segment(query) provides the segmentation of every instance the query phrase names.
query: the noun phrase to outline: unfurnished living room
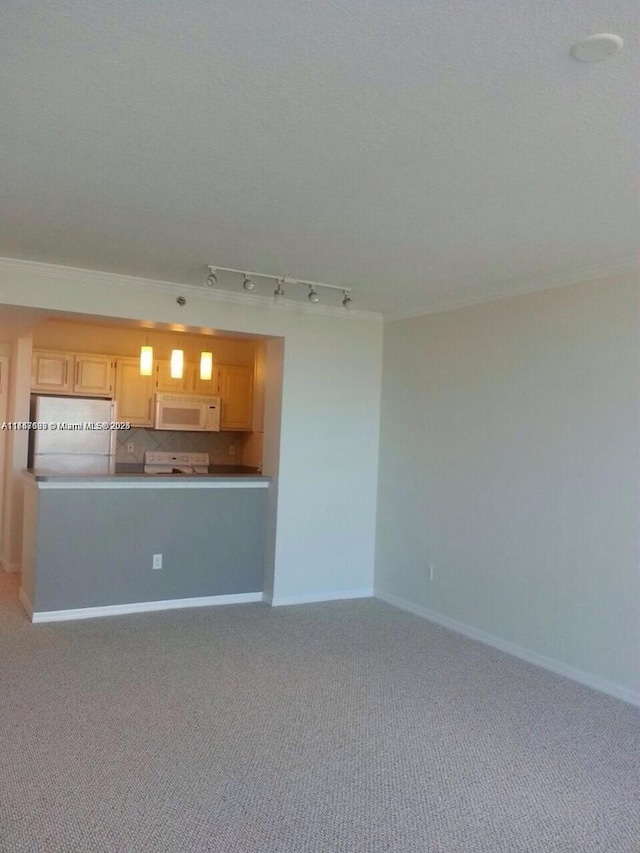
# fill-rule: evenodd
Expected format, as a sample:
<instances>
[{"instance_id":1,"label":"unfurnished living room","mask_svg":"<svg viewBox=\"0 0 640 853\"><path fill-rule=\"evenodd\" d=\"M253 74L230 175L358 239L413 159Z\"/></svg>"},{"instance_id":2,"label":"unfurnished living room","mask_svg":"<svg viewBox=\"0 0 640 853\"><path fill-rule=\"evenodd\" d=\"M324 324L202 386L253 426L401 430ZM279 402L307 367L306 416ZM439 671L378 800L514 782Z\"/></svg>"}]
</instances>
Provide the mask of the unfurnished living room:
<instances>
[{"instance_id":1,"label":"unfurnished living room","mask_svg":"<svg viewBox=\"0 0 640 853\"><path fill-rule=\"evenodd\" d=\"M424 0L304 3L291 0L5 1L0 37L0 853L636 853L640 848L640 231L637 67L640 12L636 0Z\"/></svg>"}]
</instances>

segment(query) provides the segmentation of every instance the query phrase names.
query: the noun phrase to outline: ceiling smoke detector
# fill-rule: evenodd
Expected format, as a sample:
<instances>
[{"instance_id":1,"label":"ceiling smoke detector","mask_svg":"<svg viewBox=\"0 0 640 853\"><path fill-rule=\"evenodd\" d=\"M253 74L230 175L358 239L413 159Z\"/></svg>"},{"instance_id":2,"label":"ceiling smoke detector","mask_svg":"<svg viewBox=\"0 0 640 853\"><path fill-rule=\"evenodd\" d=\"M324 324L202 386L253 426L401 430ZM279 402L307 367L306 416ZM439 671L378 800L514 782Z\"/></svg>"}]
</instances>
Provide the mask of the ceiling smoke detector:
<instances>
[{"instance_id":1,"label":"ceiling smoke detector","mask_svg":"<svg viewBox=\"0 0 640 853\"><path fill-rule=\"evenodd\" d=\"M570 52L574 59L583 62L592 63L601 61L610 57L619 52L623 46L623 39L618 35L606 33L601 33L585 37L574 43L571 48Z\"/></svg>"}]
</instances>

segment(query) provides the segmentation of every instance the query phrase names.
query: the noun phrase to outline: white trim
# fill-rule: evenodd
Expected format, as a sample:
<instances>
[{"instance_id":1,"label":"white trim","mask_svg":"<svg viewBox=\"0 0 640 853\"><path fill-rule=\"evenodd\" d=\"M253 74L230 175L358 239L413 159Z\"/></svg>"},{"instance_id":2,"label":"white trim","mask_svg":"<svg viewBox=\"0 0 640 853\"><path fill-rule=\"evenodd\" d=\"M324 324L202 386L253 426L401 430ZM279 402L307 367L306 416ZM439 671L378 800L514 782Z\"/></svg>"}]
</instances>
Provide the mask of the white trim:
<instances>
[{"instance_id":1,"label":"white trim","mask_svg":"<svg viewBox=\"0 0 640 853\"><path fill-rule=\"evenodd\" d=\"M90 474L86 479L79 475L74 479L66 481L63 477L72 475L51 475L52 480L36 480L32 474L24 474L25 478L40 490L111 490L115 491L135 489L139 490L150 489L156 490L163 489L251 489L266 488L270 485L269 481L251 481L210 478L199 480L194 480L176 475L176 479L170 479L158 476L151 479L130 479L125 475L113 475L109 479L99 480L92 480Z\"/></svg>"},{"instance_id":2,"label":"white trim","mask_svg":"<svg viewBox=\"0 0 640 853\"><path fill-rule=\"evenodd\" d=\"M421 308L409 312L385 315L385 322L392 322L484 303L579 283L584 283L640 271L640 264L636 257L631 256L612 263L592 266L568 273L548 276L529 280L514 280L490 284L474 289L473 293L455 298L443 298Z\"/></svg>"},{"instance_id":3,"label":"white trim","mask_svg":"<svg viewBox=\"0 0 640 853\"><path fill-rule=\"evenodd\" d=\"M12 563L0 556L0 565L6 573L20 573L22 569L21 563Z\"/></svg>"},{"instance_id":4,"label":"white trim","mask_svg":"<svg viewBox=\"0 0 640 853\"><path fill-rule=\"evenodd\" d=\"M244 603L261 602L263 598L262 592L246 593L157 601L81 608L64 610L31 612L32 623L38 623L77 620L90 618L177 609ZM20 599L28 611L26 595Z\"/></svg>"},{"instance_id":5,"label":"white trim","mask_svg":"<svg viewBox=\"0 0 640 853\"><path fill-rule=\"evenodd\" d=\"M19 599L27 614L30 620L33 616L33 607L24 590L22 586L19 589L18 595Z\"/></svg>"},{"instance_id":6,"label":"white trim","mask_svg":"<svg viewBox=\"0 0 640 853\"><path fill-rule=\"evenodd\" d=\"M355 309L347 312L342 306L337 307L285 299L278 304L270 297L242 292L228 291L205 287L204 280L207 271L203 270L201 283L196 284L155 280L101 271L30 261L22 259L0 258L0 269L47 278L61 279L67 282L73 281L88 285L112 288L116 286L165 294L180 295L190 294L211 301L296 313L309 313L339 317L345 320L366 319L382 323L383 319L382 314ZM334 289L343 290L341 286Z\"/></svg>"},{"instance_id":7,"label":"white trim","mask_svg":"<svg viewBox=\"0 0 640 853\"><path fill-rule=\"evenodd\" d=\"M365 598L369 598L373 596L374 592L372 588L366 588L362 589L356 589L324 592L301 595L297 596L265 597L265 601L267 601L274 607L339 600L343 600Z\"/></svg>"},{"instance_id":8,"label":"white trim","mask_svg":"<svg viewBox=\"0 0 640 853\"><path fill-rule=\"evenodd\" d=\"M469 625L396 596L379 590L374 590L375 597L400 609L408 612L518 658L638 707L640 707L640 691L635 691L536 652L517 645Z\"/></svg>"}]
</instances>

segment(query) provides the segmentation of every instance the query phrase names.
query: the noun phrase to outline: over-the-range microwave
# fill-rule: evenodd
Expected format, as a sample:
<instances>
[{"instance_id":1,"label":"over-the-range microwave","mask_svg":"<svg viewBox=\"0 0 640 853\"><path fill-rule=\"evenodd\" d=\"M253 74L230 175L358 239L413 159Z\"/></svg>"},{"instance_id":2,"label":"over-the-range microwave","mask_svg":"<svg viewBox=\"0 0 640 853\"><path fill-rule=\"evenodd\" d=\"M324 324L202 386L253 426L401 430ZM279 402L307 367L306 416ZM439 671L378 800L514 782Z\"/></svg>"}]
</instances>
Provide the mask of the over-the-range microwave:
<instances>
[{"instance_id":1,"label":"over-the-range microwave","mask_svg":"<svg viewBox=\"0 0 640 853\"><path fill-rule=\"evenodd\" d=\"M177 431L220 431L220 419L221 405L219 397L211 396L202 396L167 393L160 393L155 395L155 412L154 425L155 429Z\"/></svg>"}]
</instances>

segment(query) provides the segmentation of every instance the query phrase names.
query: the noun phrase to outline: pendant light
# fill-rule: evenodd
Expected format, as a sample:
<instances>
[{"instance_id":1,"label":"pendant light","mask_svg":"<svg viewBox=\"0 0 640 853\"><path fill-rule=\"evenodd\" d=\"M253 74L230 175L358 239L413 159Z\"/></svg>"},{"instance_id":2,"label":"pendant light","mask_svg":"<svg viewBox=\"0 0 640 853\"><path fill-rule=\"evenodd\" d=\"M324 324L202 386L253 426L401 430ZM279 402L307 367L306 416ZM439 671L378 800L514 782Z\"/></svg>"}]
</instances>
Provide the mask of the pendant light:
<instances>
[{"instance_id":1,"label":"pendant light","mask_svg":"<svg viewBox=\"0 0 640 853\"><path fill-rule=\"evenodd\" d=\"M174 349L171 354L170 365L170 375L172 379L182 379L184 367L184 352L180 349Z\"/></svg>"},{"instance_id":2,"label":"pendant light","mask_svg":"<svg viewBox=\"0 0 640 853\"><path fill-rule=\"evenodd\" d=\"M141 346L140 353L140 375L145 376L151 376L153 372L153 347L148 345L148 337L144 346Z\"/></svg>"},{"instance_id":3,"label":"pendant light","mask_svg":"<svg viewBox=\"0 0 640 853\"><path fill-rule=\"evenodd\" d=\"M212 370L213 360L212 353L207 351L200 352L200 379L207 381L212 379Z\"/></svg>"}]
</instances>

